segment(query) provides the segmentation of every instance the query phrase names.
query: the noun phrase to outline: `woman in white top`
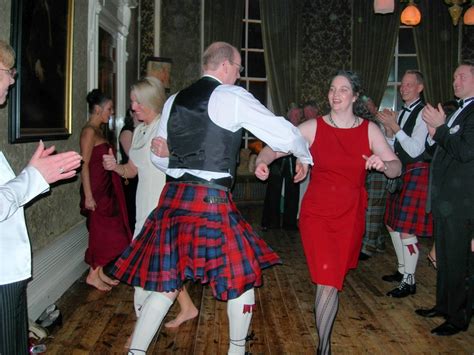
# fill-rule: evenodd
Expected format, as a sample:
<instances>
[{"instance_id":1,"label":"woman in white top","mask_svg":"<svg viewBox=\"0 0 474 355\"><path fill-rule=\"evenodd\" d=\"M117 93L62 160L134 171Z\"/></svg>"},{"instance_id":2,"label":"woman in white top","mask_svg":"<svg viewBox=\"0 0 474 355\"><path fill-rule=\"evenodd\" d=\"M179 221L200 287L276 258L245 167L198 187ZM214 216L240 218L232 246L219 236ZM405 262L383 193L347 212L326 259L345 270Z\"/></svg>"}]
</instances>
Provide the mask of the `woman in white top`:
<instances>
[{"instance_id":1,"label":"woman in white top","mask_svg":"<svg viewBox=\"0 0 474 355\"><path fill-rule=\"evenodd\" d=\"M145 77L131 87L130 97L132 110L141 123L135 128L127 164L118 164L112 152L103 156L103 164L105 169L114 171L125 179L132 178L138 175L138 181L136 197L136 220L134 234L134 239L141 230L148 214L157 206L160 195L166 181L166 175L152 164L150 157L151 141L156 135L162 109L166 98L163 84L157 79L153 77ZM176 318L164 325L168 327L177 327L182 323L197 316L198 312L184 287L178 297L181 310ZM140 308L150 292L135 286L134 304L137 318L140 314Z\"/></svg>"}]
</instances>

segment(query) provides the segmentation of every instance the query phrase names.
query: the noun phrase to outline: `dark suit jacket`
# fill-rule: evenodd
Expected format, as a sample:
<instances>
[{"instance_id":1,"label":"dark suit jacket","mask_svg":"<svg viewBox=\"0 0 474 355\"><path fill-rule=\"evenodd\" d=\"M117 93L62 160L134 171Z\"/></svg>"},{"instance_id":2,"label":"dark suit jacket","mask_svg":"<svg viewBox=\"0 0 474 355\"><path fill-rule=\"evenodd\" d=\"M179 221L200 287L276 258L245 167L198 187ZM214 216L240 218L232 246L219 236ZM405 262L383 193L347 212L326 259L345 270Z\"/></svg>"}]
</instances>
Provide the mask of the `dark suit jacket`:
<instances>
[{"instance_id":1,"label":"dark suit jacket","mask_svg":"<svg viewBox=\"0 0 474 355\"><path fill-rule=\"evenodd\" d=\"M474 218L474 101L468 104L455 120L450 128L445 124L437 128L436 132L433 138L437 143L437 150L434 155L431 168L432 178L431 193L432 209L434 213L439 213L443 216L455 215L462 218Z\"/></svg>"}]
</instances>

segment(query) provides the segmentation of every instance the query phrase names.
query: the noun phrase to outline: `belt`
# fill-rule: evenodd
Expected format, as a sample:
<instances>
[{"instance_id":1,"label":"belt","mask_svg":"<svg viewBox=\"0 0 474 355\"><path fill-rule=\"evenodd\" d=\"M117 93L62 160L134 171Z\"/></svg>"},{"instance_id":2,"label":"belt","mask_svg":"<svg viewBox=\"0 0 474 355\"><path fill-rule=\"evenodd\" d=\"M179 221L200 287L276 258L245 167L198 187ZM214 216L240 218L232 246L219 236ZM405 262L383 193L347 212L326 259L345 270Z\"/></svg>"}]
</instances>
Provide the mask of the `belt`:
<instances>
[{"instance_id":1,"label":"belt","mask_svg":"<svg viewBox=\"0 0 474 355\"><path fill-rule=\"evenodd\" d=\"M232 177L228 177L208 180L200 178L191 174L186 173L181 176L177 178L172 177L167 175L166 178L166 182L180 182L185 183L205 186L222 190L229 191L232 185Z\"/></svg>"}]
</instances>

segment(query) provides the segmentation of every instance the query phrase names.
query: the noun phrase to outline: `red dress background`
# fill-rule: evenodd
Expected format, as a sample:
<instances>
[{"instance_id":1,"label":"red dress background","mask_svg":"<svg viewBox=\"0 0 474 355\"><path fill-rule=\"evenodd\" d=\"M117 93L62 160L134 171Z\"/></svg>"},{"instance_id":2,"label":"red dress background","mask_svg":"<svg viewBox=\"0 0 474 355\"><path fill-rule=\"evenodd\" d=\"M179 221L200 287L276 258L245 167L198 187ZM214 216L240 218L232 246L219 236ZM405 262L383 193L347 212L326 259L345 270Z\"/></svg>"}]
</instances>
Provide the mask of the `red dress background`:
<instances>
[{"instance_id":1,"label":"red dress background","mask_svg":"<svg viewBox=\"0 0 474 355\"><path fill-rule=\"evenodd\" d=\"M87 226L89 233L89 243L85 255L85 260L91 267L104 266L117 258L126 248L129 244L132 236L129 226L125 198L120 177L115 173L104 169L102 163L103 154L107 154L110 146L107 142L94 147L90 159L89 166L90 182L93 196L96 203L96 210L92 211L84 208L85 199L82 186L81 187L81 214L87 217Z\"/></svg>"},{"instance_id":2,"label":"red dress background","mask_svg":"<svg viewBox=\"0 0 474 355\"><path fill-rule=\"evenodd\" d=\"M357 266L362 239L365 228L365 213L367 205L367 195L365 187L366 170L363 155L371 156L368 135L368 121L364 120L358 127L347 129L336 128L329 125L320 116L317 120L317 129L313 144L310 149L314 162L309 185L303 199L300 215L300 230L305 254L312 281L317 284L333 286L341 291L345 276L349 270Z\"/></svg>"}]
</instances>

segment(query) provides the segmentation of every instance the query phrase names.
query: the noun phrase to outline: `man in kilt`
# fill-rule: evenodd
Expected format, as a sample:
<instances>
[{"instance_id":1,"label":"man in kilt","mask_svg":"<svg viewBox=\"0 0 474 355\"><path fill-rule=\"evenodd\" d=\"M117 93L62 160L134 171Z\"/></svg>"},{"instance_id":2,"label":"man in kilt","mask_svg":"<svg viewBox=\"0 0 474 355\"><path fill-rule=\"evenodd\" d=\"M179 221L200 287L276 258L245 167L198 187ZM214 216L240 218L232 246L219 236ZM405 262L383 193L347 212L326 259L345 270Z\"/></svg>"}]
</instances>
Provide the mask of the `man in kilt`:
<instances>
[{"instance_id":1,"label":"man in kilt","mask_svg":"<svg viewBox=\"0 0 474 355\"><path fill-rule=\"evenodd\" d=\"M402 181L401 190L389 194L384 219L393 243L398 262L398 270L393 274L382 276L383 280L390 282L399 282L399 286L388 292L387 296L401 298L416 293L415 272L419 256L417 236L432 236L432 216L425 211L428 189L429 163L425 158L425 142L428 135L428 129L422 118L422 111L424 104L420 97L424 87L422 74L415 70L407 70L403 76L400 89L401 96L405 104L397 116L393 111L385 110L378 115L386 130L386 135L403 165Z\"/></svg>"},{"instance_id":2,"label":"man in kilt","mask_svg":"<svg viewBox=\"0 0 474 355\"><path fill-rule=\"evenodd\" d=\"M246 339L255 303L254 288L262 285L262 269L280 263L280 259L243 218L233 202L229 191L234 177L241 140L242 127L247 129L275 150L293 153L299 160L295 176L296 183L304 178L312 161L307 144L297 128L282 117L276 117L242 87L233 85L242 71L240 52L226 42L214 42L203 53L203 77L192 85L171 96L165 104L157 136L152 143L152 161L167 174L167 181L157 207L149 216L140 233L116 263L112 271L114 276L132 285L142 288L146 299L141 308L132 338L129 353L136 354L145 352L183 284L188 279L209 284L217 300L227 301L230 343L228 353L244 355Z\"/></svg>"}]
</instances>

